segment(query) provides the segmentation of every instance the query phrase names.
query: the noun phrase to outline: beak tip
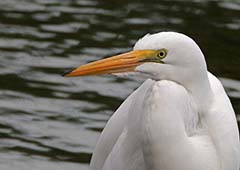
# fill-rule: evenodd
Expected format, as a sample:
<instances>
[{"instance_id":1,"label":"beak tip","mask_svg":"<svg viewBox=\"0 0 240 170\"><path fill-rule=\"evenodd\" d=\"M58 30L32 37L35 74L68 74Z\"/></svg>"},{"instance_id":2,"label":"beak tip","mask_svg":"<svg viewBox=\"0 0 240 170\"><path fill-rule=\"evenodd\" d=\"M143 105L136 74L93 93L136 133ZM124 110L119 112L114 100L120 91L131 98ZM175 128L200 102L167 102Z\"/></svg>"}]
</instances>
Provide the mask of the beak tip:
<instances>
[{"instance_id":1,"label":"beak tip","mask_svg":"<svg viewBox=\"0 0 240 170\"><path fill-rule=\"evenodd\" d=\"M64 77L69 77L69 74L76 68L69 68L71 69L66 69L61 75Z\"/></svg>"}]
</instances>

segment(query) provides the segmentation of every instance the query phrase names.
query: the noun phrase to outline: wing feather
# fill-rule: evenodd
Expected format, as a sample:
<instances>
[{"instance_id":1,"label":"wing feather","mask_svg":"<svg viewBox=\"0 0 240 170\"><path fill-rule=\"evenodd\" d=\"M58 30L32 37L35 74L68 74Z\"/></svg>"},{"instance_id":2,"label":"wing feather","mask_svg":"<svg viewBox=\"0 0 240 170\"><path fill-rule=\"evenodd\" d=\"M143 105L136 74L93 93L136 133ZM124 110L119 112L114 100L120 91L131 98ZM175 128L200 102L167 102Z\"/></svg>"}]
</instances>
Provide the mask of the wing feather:
<instances>
[{"instance_id":1,"label":"wing feather","mask_svg":"<svg viewBox=\"0 0 240 170\"><path fill-rule=\"evenodd\" d=\"M93 154L90 165L90 169L95 170L101 170L108 156L113 148L119 137L122 133L124 128L126 125L128 117L130 106L131 108L132 103L136 98L139 91L144 91L155 81L148 79L124 101L114 114L112 116L107 123L98 141L94 151Z\"/></svg>"}]
</instances>

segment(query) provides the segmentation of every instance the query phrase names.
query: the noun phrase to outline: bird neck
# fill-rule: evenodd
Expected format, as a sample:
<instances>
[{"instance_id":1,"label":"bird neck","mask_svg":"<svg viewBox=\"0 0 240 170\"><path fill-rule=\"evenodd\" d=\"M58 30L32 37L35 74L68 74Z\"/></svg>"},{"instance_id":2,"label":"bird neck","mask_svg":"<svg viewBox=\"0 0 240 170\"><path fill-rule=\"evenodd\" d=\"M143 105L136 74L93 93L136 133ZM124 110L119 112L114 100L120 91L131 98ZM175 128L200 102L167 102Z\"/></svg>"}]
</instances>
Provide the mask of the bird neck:
<instances>
[{"instance_id":1,"label":"bird neck","mask_svg":"<svg viewBox=\"0 0 240 170\"><path fill-rule=\"evenodd\" d=\"M204 112L209 106L212 102L213 97L213 93L211 87L208 77L208 73L207 71L203 71L205 72L201 72L198 76L197 74L194 79L186 86L187 89L190 93L196 103L197 108L200 112Z\"/></svg>"}]
</instances>

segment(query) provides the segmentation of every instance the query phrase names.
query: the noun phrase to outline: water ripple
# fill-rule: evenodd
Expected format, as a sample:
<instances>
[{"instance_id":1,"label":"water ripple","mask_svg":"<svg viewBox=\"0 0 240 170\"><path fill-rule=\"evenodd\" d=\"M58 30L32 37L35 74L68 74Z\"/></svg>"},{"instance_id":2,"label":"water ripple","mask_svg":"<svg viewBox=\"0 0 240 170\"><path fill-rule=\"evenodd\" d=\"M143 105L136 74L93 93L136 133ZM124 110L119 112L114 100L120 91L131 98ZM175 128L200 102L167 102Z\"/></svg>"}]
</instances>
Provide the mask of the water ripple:
<instances>
[{"instance_id":1,"label":"water ripple","mask_svg":"<svg viewBox=\"0 0 240 170\"><path fill-rule=\"evenodd\" d=\"M65 69L77 66L96 60L123 52L130 51L137 39L146 34L166 30L171 30L186 33L195 39L203 50L208 63L209 70L220 77L229 96L240 123L240 95L239 38L240 21L239 17L239 2L230 1L178 1L168 1L158 2L150 0L144 2L137 0L129 1L118 1L78 0L74 1L44 0L5 0L0 2L0 97L0 169L7 170L40 170L44 169L61 170L86 170L94 147L101 132L110 116L127 96L142 83L141 79L132 77L127 79L113 76L102 76L75 78L65 78L60 75Z\"/></svg>"}]
</instances>

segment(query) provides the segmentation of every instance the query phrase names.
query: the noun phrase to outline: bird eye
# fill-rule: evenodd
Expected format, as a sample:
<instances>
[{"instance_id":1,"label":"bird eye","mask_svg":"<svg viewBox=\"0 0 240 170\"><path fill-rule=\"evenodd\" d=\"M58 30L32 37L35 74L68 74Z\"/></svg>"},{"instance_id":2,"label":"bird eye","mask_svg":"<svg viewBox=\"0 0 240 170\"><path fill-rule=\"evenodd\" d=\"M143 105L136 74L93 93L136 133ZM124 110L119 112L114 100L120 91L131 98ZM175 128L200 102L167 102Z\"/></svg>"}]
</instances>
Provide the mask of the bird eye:
<instances>
[{"instance_id":1,"label":"bird eye","mask_svg":"<svg viewBox=\"0 0 240 170\"><path fill-rule=\"evenodd\" d=\"M161 59L165 58L167 54L167 50L166 49L163 49L159 50L159 51L157 55L157 57L159 57Z\"/></svg>"}]
</instances>

